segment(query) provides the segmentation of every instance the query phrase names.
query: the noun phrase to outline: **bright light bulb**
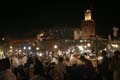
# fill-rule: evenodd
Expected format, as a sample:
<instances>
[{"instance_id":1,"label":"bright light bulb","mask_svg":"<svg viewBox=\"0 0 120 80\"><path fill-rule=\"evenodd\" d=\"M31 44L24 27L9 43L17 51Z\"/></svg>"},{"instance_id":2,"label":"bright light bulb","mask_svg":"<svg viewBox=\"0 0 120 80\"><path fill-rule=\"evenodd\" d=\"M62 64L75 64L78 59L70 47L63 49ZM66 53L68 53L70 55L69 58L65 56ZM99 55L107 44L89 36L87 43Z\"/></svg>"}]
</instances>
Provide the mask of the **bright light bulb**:
<instances>
[{"instance_id":1,"label":"bright light bulb","mask_svg":"<svg viewBox=\"0 0 120 80\"><path fill-rule=\"evenodd\" d=\"M10 50L11 49L14 47L10 46Z\"/></svg>"},{"instance_id":2,"label":"bright light bulb","mask_svg":"<svg viewBox=\"0 0 120 80\"><path fill-rule=\"evenodd\" d=\"M29 45L28 50L31 50L31 46L30 47Z\"/></svg>"},{"instance_id":3,"label":"bright light bulb","mask_svg":"<svg viewBox=\"0 0 120 80\"><path fill-rule=\"evenodd\" d=\"M25 50L26 50L26 47L22 48Z\"/></svg>"},{"instance_id":4,"label":"bright light bulb","mask_svg":"<svg viewBox=\"0 0 120 80\"><path fill-rule=\"evenodd\" d=\"M39 47L36 47L36 50L39 50Z\"/></svg>"},{"instance_id":5,"label":"bright light bulb","mask_svg":"<svg viewBox=\"0 0 120 80\"><path fill-rule=\"evenodd\" d=\"M87 46L90 47L91 45L92 44L88 43Z\"/></svg>"},{"instance_id":6,"label":"bright light bulb","mask_svg":"<svg viewBox=\"0 0 120 80\"><path fill-rule=\"evenodd\" d=\"M54 45L54 48L57 49L59 47L56 45Z\"/></svg>"}]
</instances>

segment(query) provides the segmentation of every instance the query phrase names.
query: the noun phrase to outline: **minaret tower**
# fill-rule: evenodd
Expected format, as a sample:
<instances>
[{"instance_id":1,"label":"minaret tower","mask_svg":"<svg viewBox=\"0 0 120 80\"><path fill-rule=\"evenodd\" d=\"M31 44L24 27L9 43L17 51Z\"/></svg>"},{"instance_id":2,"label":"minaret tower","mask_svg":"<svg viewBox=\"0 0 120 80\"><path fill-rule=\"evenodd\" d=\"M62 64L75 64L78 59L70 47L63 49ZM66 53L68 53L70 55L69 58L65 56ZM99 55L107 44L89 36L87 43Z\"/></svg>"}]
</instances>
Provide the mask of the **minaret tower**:
<instances>
[{"instance_id":1,"label":"minaret tower","mask_svg":"<svg viewBox=\"0 0 120 80\"><path fill-rule=\"evenodd\" d=\"M85 21L91 21L91 15L92 15L90 10L86 10L85 13Z\"/></svg>"},{"instance_id":2,"label":"minaret tower","mask_svg":"<svg viewBox=\"0 0 120 80\"><path fill-rule=\"evenodd\" d=\"M92 21L92 14L91 9L90 11L89 9L85 11L85 14L84 19L81 24L81 25L82 36L80 36L84 38L88 38L94 36L95 36L95 23L93 19Z\"/></svg>"}]
</instances>

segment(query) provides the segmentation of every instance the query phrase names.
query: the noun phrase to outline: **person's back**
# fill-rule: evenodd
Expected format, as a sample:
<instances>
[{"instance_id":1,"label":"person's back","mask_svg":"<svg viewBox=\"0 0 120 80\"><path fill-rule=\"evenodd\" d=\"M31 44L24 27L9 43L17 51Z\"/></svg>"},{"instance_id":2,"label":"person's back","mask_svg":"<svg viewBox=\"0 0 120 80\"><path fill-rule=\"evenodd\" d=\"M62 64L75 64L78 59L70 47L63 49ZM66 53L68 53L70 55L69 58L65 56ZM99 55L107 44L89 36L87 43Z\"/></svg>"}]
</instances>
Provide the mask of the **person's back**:
<instances>
[{"instance_id":1,"label":"person's back","mask_svg":"<svg viewBox=\"0 0 120 80\"><path fill-rule=\"evenodd\" d=\"M5 59L0 60L0 80L16 80L16 77L10 68L10 63L9 58L5 58Z\"/></svg>"},{"instance_id":2,"label":"person's back","mask_svg":"<svg viewBox=\"0 0 120 80\"><path fill-rule=\"evenodd\" d=\"M80 67L84 70L82 71L83 75L83 79L87 79L88 80L88 79L92 80L94 71L94 69L91 61L87 59L83 56L81 56L81 59L84 63L84 65Z\"/></svg>"},{"instance_id":3,"label":"person's back","mask_svg":"<svg viewBox=\"0 0 120 80\"><path fill-rule=\"evenodd\" d=\"M16 77L13 72L9 69L8 69L4 71L0 74L0 80L16 80Z\"/></svg>"},{"instance_id":4,"label":"person's back","mask_svg":"<svg viewBox=\"0 0 120 80\"><path fill-rule=\"evenodd\" d=\"M106 51L102 51L102 57L103 57L102 61L100 65L100 70L99 70L103 80L107 80L108 78L109 70L110 60L107 56L108 53Z\"/></svg>"},{"instance_id":5,"label":"person's back","mask_svg":"<svg viewBox=\"0 0 120 80\"><path fill-rule=\"evenodd\" d=\"M119 71L120 71L120 52L117 51L113 54L115 54L113 57L113 62L114 70Z\"/></svg>"},{"instance_id":6,"label":"person's back","mask_svg":"<svg viewBox=\"0 0 120 80\"><path fill-rule=\"evenodd\" d=\"M34 66L34 74L40 74L38 73L43 72L44 68L43 70L43 65L41 61L39 60L37 59L39 58L36 58Z\"/></svg>"},{"instance_id":7,"label":"person's back","mask_svg":"<svg viewBox=\"0 0 120 80\"><path fill-rule=\"evenodd\" d=\"M47 70L47 78L48 76L49 80L53 80L54 78L55 71L54 73L55 64L54 61L53 63L50 63Z\"/></svg>"},{"instance_id":8,"label":"person's back","mask_svg":"<svg viewBox=\"0 0 120 80\"><path fill-rule=\"evenodd\" d=\"M55 76L55 80L64 80L65 74L67 73L66 68L63 62L63 58L61 57L60 56L58 64L56 64L55 69L55 74L56 72Z\"/></svg>"},{"instance_id":9,"label":"person's back","mask_svg":"<svg viewBox=\"0 0 120 80\"><path fill-rule=\"evenodd\" d=\"M120 80L120 51L115 51L114 54L115 54L113 58L113 80Z\"/></svg>"}]
</instances>

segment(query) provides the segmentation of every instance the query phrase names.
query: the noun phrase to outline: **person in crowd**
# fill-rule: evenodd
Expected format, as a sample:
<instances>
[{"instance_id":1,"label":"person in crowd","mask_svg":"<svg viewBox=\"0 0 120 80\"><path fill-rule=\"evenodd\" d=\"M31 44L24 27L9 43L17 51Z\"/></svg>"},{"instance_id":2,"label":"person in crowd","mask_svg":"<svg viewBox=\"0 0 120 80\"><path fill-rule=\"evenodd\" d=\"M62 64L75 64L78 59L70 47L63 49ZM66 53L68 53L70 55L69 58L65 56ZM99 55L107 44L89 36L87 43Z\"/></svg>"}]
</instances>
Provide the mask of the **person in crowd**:
<instances>
[{"instance_id":1,"label":"person in crowd","mask_svg":"<svg viewBox=\"0 0 120 80\"><path fill-rule=\"evenodd\" d=\"M12 57L11 64L12 70L14 74L18 77L18 69L19 63L18 56L17 55L13 55Z\"/></svg>"},{"instance_id":2,"label":"person in crowd","mask_svg":"<svg viewBox=\"0 0 120 80\"><path fill-rule=\"evenodd\" d=\"M67 68L68 67L72 66L70 61L69 57L66 57L65 61L64 59L64 64Z\"/></svg>"},{"instance_id":3,"label":"person in crowd","mask_svg":"<svg viewBox=\"0 0 120 80\"><path fill-rule=\"evenodd\" d=\"M34 62L35 60L34 65L34 75L31 80L47 80L46 76L45 78L44 68L42 63L38 58L36 55L34 58L35 59Z\"/></svg>"},{"instance_id":4,"label":"person in crowd","mask_svg":"<svg viewBox=\"0 0 120 80\"><path fill-rule=\"evenodd\" d=\"M78 67L85 64L80 58L80 56L78 56L77 61L77 65Z\"/></svg>"},{"instance_id":5,"label":"person in crowd","mask_svg":"<svg viewBox=\"0 0 120 80\"><path fill-rule=\"evenodd\" d=\"M5 59L0 60L0 80L17 80L16 77L10 68L10 63L9 58L5 58Z\"/></svg>"},{"instance_id":6,"label":"person in crowd","mask_svg":"<svg viewBox=\"0 0 120 80\"><path fill-rule=\"evenodd\" d=\"M70 61L72 65L72 66L76 67L77 65L77 56L78 55L74 54L72 55L71 56Z\"/></svg>"},{"instance_id":7,"label":"person in crowd","mask_svg":"<svg viewBox=\"0 0 120 80\"><path fill-rule=\"evenodd\" d=\"M34 73L35 75L41 72L43 72L44 69L43 64L38 58L36 55L34 65Z\"/></svg>"},{"instance_id":8,"label":"person in crowd","mask_svg":"<svg viewBox=\"0 0 120 80\"><path fill-rule=\"evenodd\" d=\"M80 58L82 62L83 64L84 62L83 66L84 66L83 70L84 68L83 75L83 79L86 80L92 80L94 75L94 69L93 65L91 61L85 58L86 57L82 55Z\"/></svg>"},{"instance_id":9,"label":"person in crowd","mask_svg":"<svg viewBox=\"0 0 120 80\"><path fill-rule=\"evenodd\" d=\"M66 74L67 74L67 71L65 66L63 62L64 61L63 57L60 56L58 60L58 62L55 66L55 73L54 77L55 75L54 80L66 80L64 79Z\"/></svg>"},{"instance_id":10,"label":"person in crowd","mask_svg":"<svg viewBox=\"0 0 120 80\"><path fill-rule=\"evenodd\" d=\"M114 52L113 61L113 80L120 80L120 51L116 51Z\"/></svg>"},{"instance_id":11,"label":"person in crowd","mask_svg":"<svg viewBox=\"0 0 120 80\"><path fill-rule=\"evenodd\" d=\"M101 64L100 71L102 79L103 80L108 80L109 67L109 58L107 56L107 52L106 51L102 51L102 56L103 58Z\"/></svg>"},{"instance_id":12,"label":"person in crowd","mask_svg":"<svg viewBox=\"0 0 120 80\"><path fill-rule=\"evenodd\" d=\"M47 76L49 79L50 80L54 80L54 76L56 73L55 72L55 68L54 70L55 66L55 62L53 62L49 64L48 67L47 72Z\"/></svg>"}]
</instances>

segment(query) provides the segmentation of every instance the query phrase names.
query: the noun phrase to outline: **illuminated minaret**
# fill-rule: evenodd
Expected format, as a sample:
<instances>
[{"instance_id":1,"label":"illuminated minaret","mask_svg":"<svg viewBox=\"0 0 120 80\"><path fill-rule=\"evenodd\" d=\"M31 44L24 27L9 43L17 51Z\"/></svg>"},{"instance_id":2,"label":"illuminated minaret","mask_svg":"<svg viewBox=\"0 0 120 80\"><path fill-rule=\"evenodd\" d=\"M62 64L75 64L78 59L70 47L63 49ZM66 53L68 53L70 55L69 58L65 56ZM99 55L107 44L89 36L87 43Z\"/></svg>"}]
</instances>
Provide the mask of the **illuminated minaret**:
<instances>
[{"instance_id":1,"label":"illuminated minaret","mask_svg":"<svg viewBox=\"0 0 120 80\"><path fill-rule=\"evenodd\" d=\"M91 10L86 10L85 13L85 21L90 21L91 19Z\"/></svg>"},{"instance_id":2,"label":"illuminated minaret","mask_svg":"<svg viewBox=\"0 0 120 80\"><path fill-rule=\"evenodd\" d=\"M86 10L85 13L84 19L81 24L82 37L88 38L87 37L95 36L95 23L93 19L92 18L92 14L91 10Z\"/></svg>"}]
</instances>

